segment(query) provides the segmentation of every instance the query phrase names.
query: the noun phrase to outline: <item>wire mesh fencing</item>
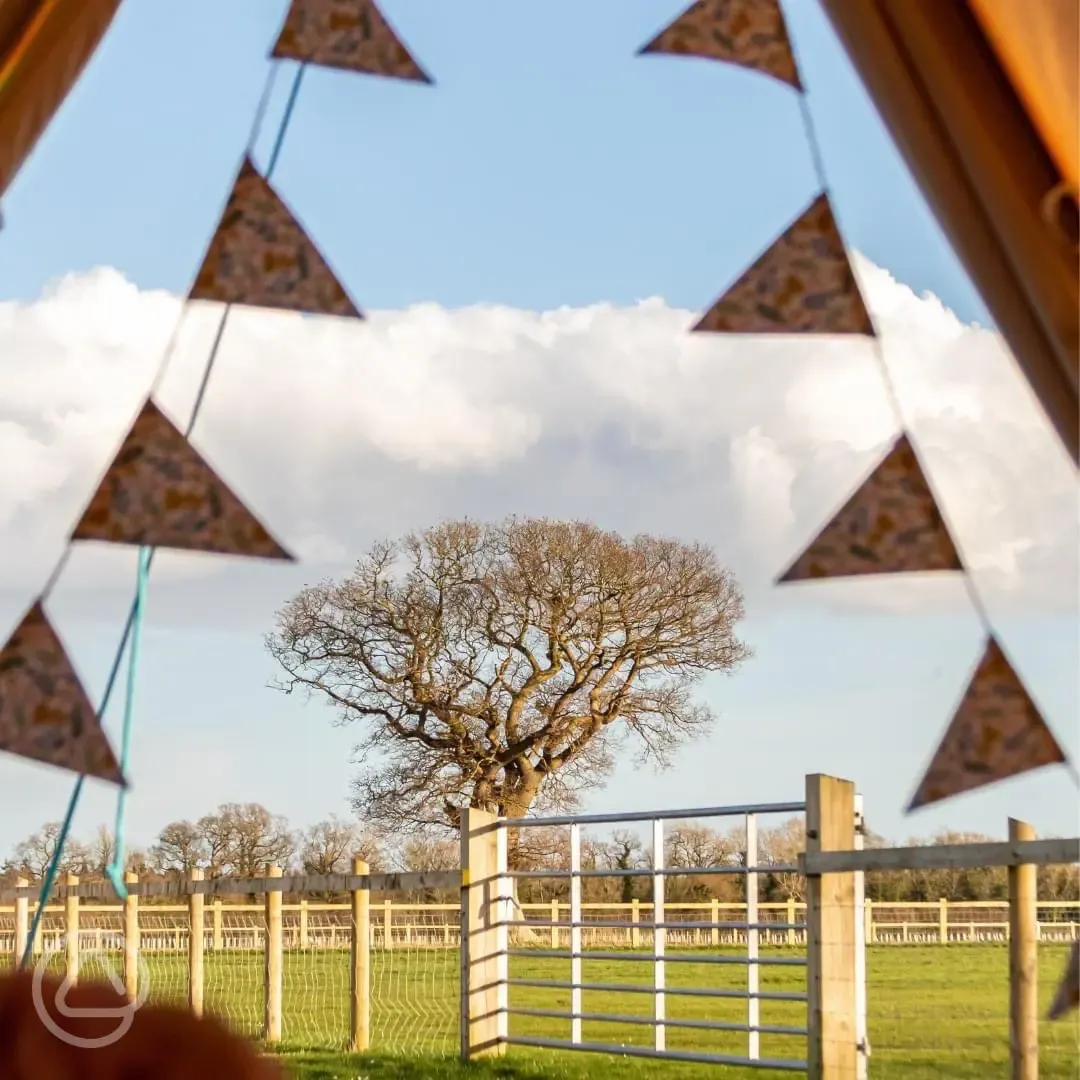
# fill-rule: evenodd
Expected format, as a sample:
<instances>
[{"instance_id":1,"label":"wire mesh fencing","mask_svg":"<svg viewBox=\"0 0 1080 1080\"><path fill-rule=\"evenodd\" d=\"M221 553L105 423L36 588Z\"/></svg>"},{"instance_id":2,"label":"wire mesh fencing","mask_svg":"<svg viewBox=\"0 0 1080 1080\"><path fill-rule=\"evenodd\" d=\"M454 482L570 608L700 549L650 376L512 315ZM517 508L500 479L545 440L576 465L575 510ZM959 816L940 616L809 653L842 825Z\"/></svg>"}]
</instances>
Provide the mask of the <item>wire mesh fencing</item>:
<instances>
[{"instance_id":1,"label":"wire mesh fencing","mask_svg":"<svg viewBox=\"0 0 1080 1080\"><path fill-rule=\"evenodd\" d=\"M387 900L373 911L370 985L372 1045L393 1053L453 1053L459 1048L460 1002L460 905L399 905Z\"/></svg>"},{"instance_id":2,"label":"wire mesh fencing","mask_svg":"<svg viewBox=\"0 0 1080 1080\"><path fill-rule=\"evenodd\" d=\"M90 899L80 899L78 883L66 887L69 896L45 908L34 943L33 963L51 974L86 979L108 978L131 994L156 1003L190 1005L218 1018L238 1032L281 1049L370 1049L390 1053L447 1053L457 1049L459 1024L459 904L402 904L388 894L330 892L298 894L269 878L242 882L254 893L214 896L222 882L130 884L132 895L126 903L106 903L97 898L106 887L99 883L83 883ZM0 970L17 965L35 909L26 894L13 905L0 907ZM459 883L456 872L443 872L441 886ZM363 917L357 921L356 895L364 895ZM200 894L177 903L182 892Z\"/></svg>"},{"instance_id":3,"label":"wire mesh fencing","mask_svg":"<svg viewBox=\"0 0 1080 1080\"><path fill-rule=\"evenodd\" d=\"M849 921L863 920L868 927L866 951L866 1008L869 1049L869 1076L874 1080L929 1080L937 1077L966 1080L1008 1076L1017 1036L1011 1013L1016 992L1011 983L1017 962L1010 964L1011 932L1007 901L947 904L932 902L893 907L895 922L884 922L872 900L853 909ZM1064 917L1072 914L1064 903L1043 901L1034 928L1035 948L1032 961L1036 1008L1034 1052L1042 1080L1074 1080L1080 1073L1080 1033L1075 1016L1051 1023L1046 1016L1068 957L1075 926ZM888 873L877 871L878 885Z\"/></svg>"}]
</instances>

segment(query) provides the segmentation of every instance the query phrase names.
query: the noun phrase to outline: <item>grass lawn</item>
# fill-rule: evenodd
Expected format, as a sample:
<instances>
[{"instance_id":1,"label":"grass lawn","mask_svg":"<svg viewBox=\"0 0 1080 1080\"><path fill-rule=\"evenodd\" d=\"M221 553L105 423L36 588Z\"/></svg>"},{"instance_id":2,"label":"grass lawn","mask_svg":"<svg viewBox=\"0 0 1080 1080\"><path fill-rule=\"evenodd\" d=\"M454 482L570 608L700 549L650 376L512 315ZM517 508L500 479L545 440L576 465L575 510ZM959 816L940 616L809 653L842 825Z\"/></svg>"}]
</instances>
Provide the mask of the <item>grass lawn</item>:
<instances>
[{"instance_id":1,"label":"grass lawn","mask_svg":"<svg viewBox=\"0 0 1080 1080\"><path fill-rule=\"evenodd\" d=\"M286 953L284 965L283 1056L298 1080L488 1080L544 1080L609 1077L681 1080L711 1074L733 1080L762 1075L759 1071L515 1047L500 1061L466 1067L457 1064L458 954L454 949L372 953L372 1055L350 1056L341 1052L348 1027L348 953ZM868 998L871 1080L1004 1080L1008 1073L1007 947L980 945L871 947L868 951ZM260 1034L262 1008L262 967L259 953L206 955L206 1007L251 1036ZM1045 1080L1075 1080L1080 1074L1080 1029L1074 1020L1041 1025L1041 1077ZM740 965L674 963L667 965L667 988L744 989L747 969ZM745 1022L746 1001L668 994L668 1020ZM745 1055L746 1033L668 1027L667 1048L735 1055ZM650 985L651 966L627 953L625 961L583 959L583 982L617 986ZM651 1015L651 995L607 989L583 992L583 1012L641 1018ZM584 1040L618 1046L651 1046L652 1027L642 1024L584 1021ZM185 996L186 965L182 956L150 956L151 995L159 999ZM568 1012L569 991L511 986L510 1007ZM514 957L511 977L538 980L568 980L570 961ZM1043 945L1040 951L1040 995L1044 1011L1066 960L1065 946ZM512 1015L510 1035L568 1038L569 1021ZM766 966L761 971L761 990L799 991L805 988L805 968ZM762 1024L805 1027L804 1003L761 1001ZM805 1038L762 1034L761 1057L804 1059ZM795 958L795 951L776 950L772 956Z\"/></svg>"}]
</instances>

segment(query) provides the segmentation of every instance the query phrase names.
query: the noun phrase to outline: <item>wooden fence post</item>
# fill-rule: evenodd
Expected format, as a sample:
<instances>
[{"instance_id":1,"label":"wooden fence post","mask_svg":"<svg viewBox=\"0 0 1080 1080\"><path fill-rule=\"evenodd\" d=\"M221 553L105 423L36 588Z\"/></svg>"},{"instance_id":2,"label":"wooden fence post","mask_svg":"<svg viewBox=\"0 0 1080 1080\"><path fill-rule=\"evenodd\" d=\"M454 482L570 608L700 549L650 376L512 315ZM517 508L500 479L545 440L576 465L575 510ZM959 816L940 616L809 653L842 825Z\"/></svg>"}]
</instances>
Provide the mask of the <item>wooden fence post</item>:
<instances>
[{"instance_id":1,"label":"wooden fence post","mask_svg":"<svg viewBox=\"0 0 1080 1080\"><path fill-rule=\"evenodd\" d=\"M123 903L124 942L123 975L125 990L128 1000L133 1002L138 998L139 984L138 961L140 952L139 899L130 889ZM125 884L130 886L138 883L138 874L127 872L125 876Z\"/></svg>"},{"instance_id":2,"label":"wooden fence post","mask_svg":"<svg viewBox=\"0 0 1080 1080\"><path fill-rule=\"evenodd\" d=\"M193 891L189 895L188 988L189 1008L195 1016L202 1016L204 1004L204 951L205 947L204 894ZM203 881L203 870L194 867L189 875L192 884Z\"/></svg>"},{"instance_id":3,"label":"wooden fence post","mask_svg":"<svg viewBox=\"0 0 1080 1080\"><path fill-rule=\"evenodd\" d=\"M630 944L632 949L639 949L641 945L640 916L640 901L638 897L631 900L631 921L634 925L631 928L630 934L631 938Z\"/></svg>"},{"instance_id":4,"label":"wooden fence post","mask_svg":"<svg viewBox=\"0 0 1080 1080\"><path fill-rule=\"evenodd\" d=\"M30 921L29 910L29 896L17 896L15 902L15 965L19 964L24 954L29 936ZM15 886L20 889L29 887L29 881L24 877L17 877Z\"/></svg>"},{"instance_id":5,"label":"wooden fence post","mask_svg":"<svg viewBox=\"0 0 1080 1080\"><path fill-rule=\"evenodd\" d=\"M299 902L299 948L305 951L309 946L309 923L308 902L306 898L301 898Z\"/></svg>"},{"instance_id":6,"label":"wooden fence post","mask_svg":"<svg viewBox=\"0 0 1080 1080\"><path fill-rule=\"evenodd\" d=\"M264 967L264 1014L263 1037L266 1042L272 1044L280 1042L282 1033L283 950L282 927L282 894L279 889L265 893L265 917L266 921ZM270 865L267 869L267 877L278 878L282 877L282 868Z\"/></svg>"},{"instance_id":7,"label":"wooden fence post","mask_svg":"<svg viewBox=\"0 0 1080 1080\"><path fill-rule=\"evenodd\" d=\"M393 913L392 900L385 899L383 909L383 949L390 950L393 946Z\"/></svg>"},{"instance_id":8,"label":"wooden fence post","mask_svg":"<svg viewBox=\"0 0 1080 1080\"><path fill-rule=\"evenodd\" d=\"M1038 1080L1039 1069L1038 942L1037 869L1033 863L1009 867L1009 932L1010 1023L1011 1080ZM1008 824L1010 842L1030 841L1036 838L1035 830L1030 824L1010 818Z\"/></svg>"},{"instance_id":9,"label":"wooden fence post","mask_svg":"<svg viewBox=\"0 0 1080 1080\"><path fill-rule=\"evenodd\" d=\"M498 827L496 815L475 809L464 809L461 818L461 857L462 879L461 914L461 1056L463 1060L504 1054L506 1046L507 1016L506 1010L507 934L505 925L503 876L506 866L506 831Z\"/></svg>"},{"instance_id":10,"label":"wooden fence post","mask_svg":"<svg viewBox=\"0 0 1080 1080\"><path fill-rule=\"evenodd\" d=\"M941 897L938 902L938 940L940 944L947 944L949 940L949 919L948 902L947 898Z\"/></svg>"},{"instance_id":11,"label":"wooden fence post","mask_svg":"<svg viewBox=\"0 0 1080 1080\"><path fill-rule=\"evenodd\" d=\"M65 897L66 977L72 986L78 985L80 950L79 945L80 922L79 896L73 891ZM79 885L79 876L68 873L64 882L72 891Z\"/></svg>"},{"instance_id":12,"label":"wooden fence post","mask_svg":"<svg viewBox=\"0 0 1080 1080\"><path fill-rule=\"evenodd\" d=\"M370 891L366 887L352 891L351 959L350 974L350 1040L349 1047L352 1052L366 1051L370 1045ZM368 875L370 867L366 861L354 858L352 871L354 875Z\"/></svg>"},{"instance_id":13,"label":"wooden fence post","mask_svg":"<svg viewBox=\"0 0 1080 1080\"><path fill-rule=\"evenodd\" d=\"M808 1076L809 1080L856 1080L857 1069L855 919L862 916L855 911L855 874L848 872L807 876ZM851 782L815 773L806 777L806 852L855 850L855 788Z\"/></svg>"},{"instance_id":14,"label":"wooden fence post","mask_svg":"<svg viewBox=\"0 0 1080 1080\"><path fill-rule=\"evenodd\" d=\"M223 947L223 938L222 915L223 905L221 899L214 900L212 915L212 947L215 952L221 951Z\"/></svg>"}]
</instances>

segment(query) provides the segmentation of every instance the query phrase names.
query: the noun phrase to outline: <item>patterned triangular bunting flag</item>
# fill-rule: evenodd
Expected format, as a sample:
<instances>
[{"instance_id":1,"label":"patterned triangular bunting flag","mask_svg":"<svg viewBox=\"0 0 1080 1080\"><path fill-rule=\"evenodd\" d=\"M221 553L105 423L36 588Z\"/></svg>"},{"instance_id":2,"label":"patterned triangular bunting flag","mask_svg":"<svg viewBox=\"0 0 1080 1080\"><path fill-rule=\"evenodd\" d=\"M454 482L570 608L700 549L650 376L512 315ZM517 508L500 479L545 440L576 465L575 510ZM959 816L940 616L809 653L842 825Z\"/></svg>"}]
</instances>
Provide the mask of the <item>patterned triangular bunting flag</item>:
<instances>
[{"instance_id":1,"label":"patterned triangular bunting flag","mask_svg":"<svg viewBox=\"0 0 1080 1080\"><path fill-rule=\"evenodd\" d=\"M57 634L51 626L40 602L35 603L0 651L0 750L124 786L125 782L106 735Z\"/></svg>"},{"instance_id":2,"label":"patterned triangular bunting flag","mask_svg":"<svg viewBox=\"0 0 1080 1080\"><path fill-rule=\"evenodd\" d=\"M876 336L826 194L821 194L723 295L693 327L693 332L743 334L854 334Z\"/></svg>"},{"instance_id":3,"label":"patterned triangular bunting flag","mask_svg":"<svg viewBox=\"0 0 1080 1080\"><path fill-rule=\"evenodd\" d=\"M885 574L963 570L959 556L907 434L901 436L851 497L778 581L782 583L819 579Z\"/></svg>"},{"instance_id":4,"label":"patterned triangular bunting flag","mask_svg":"<svg viewBox=\"0 0 1080 1080\"><path fill-rule=\"evenodd\" d=\"M735 64L767 74L799 90L801 85L795 60L779 0L697 0L652 40L639 50L639 54L660 53L702 57Z\"/></svg>"},{"instance_id":5,"label":"patterned triangular bunting flag","mask_svg":"<svg viewBox=\"0 0 1080 1080\"><path fill-rule=\"evenodd\" d=\"M132 427L72 535L73 540L95 541L294 561L211 468L178 429L149 398Z\"/></svg>"},{"instance_id":6,"label":"patterned triangular bunting flag","mask_svg":"<svg viewBox=\"0 0 1080 1080\"><path fill-rule=\"evenodd\" d=\"M221 220L213 236L189 297L193 299L282 310L308 314L363 318L320 252L285 203L256 169L249 157L245 157Z\"/></svg>"},{"instance_id":7,"label":"patterned triangular bunting flag","mask_svg":"<svg viewBox=\"0 0 1080 1080\"><path fill-rule=\"evenodd\" d=\"M909 811L1045 766L1064 763L1066 757L1032 699L996 641L991 637L955 713L909 806Z\"/></svg>"},{"instance_id":8,"label":"patterned triangular bunting flag","mask_svg":"<svg viewBox=\"0 0 1080 1080\"><path fill-rule=\"evenodd\" d=\"M327 67L430 84L432 80L416 61L373 0L293 0L280 35L272 51L272 57L305 62Z\"/></svg>"},{"instance_id":9,"label":"patterned triangular bunting flag","mask_svg":"<svg viewBox=\"0 0 1080 1080\"><path fill-rule=\"evenodd\" d=\"M1067 967L1048 1013L1048 1020L1058 1020L1080 1007L1080 941L1075 941L1072 946Z\"/></svg>"}]
</instances>

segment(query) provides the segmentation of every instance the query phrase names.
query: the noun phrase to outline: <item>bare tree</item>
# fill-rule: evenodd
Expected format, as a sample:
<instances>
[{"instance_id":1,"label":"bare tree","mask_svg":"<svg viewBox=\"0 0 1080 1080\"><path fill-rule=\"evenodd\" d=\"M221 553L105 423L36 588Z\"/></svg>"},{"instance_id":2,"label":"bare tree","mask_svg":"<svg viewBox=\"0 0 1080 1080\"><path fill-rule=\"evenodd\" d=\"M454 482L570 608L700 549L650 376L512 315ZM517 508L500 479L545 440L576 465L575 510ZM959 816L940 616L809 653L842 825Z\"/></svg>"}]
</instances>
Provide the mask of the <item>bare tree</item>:
<instances>
[{"instance_id":1,"label":"bare tree","mask_svg":"<svg viewBox=\"0 0 1080 1080\"><path fill-rule=\"evenodd\" d=\"M59 822L47 822L36 832L15 846L9 864L12 869L36 881L42 880L56 855L61 826ZM60 869L67 871L68 867L67 850Z\"/></svg>"},{"instance_id":2,"label":"bare tree","mask_svg":"<svg viewBox=\"0 0 1080 1080\"><path fill-rule=\"evenodd\" d=\"M637 884L640 878L625 872L633 870L640 870L650 864L641 840L636 834L626 830L615 830L610 841L598 852L601 868L623 872L620 876L612 878L620 903L630 903L638 894Z\"/></svg>"},{"instance_id":3,"label":"bare tree","mask_svg":"<svg viewBox=\"0 0 1080 1080\"><path fill-rule=\"evenodd\" d=\"M116 844L112 832L104 825L100 825L88 849L90 863L95 874L103 875L112 862L116 854Z\"/></svg>"},{"instance_id":4,"label":"bare tree","mask_svg":"<svg viewBox=\"0 0 1080 1080\"><path fill-rule=\"evenodd\" d=\"M805 850L806 833L804 819L793 817L772 828L763 829L759 834L759 864L775 868L768 874L767 887L769 894L787 900L806 901L805 877L795 869L781 869L797 867L799 854Z\"/></svg>"},{"instance_id":5,"label":"bare tree","mask_svg":"<svg viewBox=\"0 0 1080 1080\"><path fill-rule=\"evenodd\" d=\"M159 834L150 854L153 866L159 872L164 874L175 873L187 876L195 869L205 869L210 861L207 841L197 825L189 821L177 821L166 825Z\"/></svg>"},{"instance_id":6,"label":"bare tree","mask_svg":"<svg viewBox=\"0 0 1080 1080\"><path fill-rule=\"evenodd\" d=\"M443 871L457 869L460 865L460 845L456 840L441 836L420 834L412 836L405 842L402 852L402 867L407 871L416 872Z\"/></svg>"},{"instance_id":7,"label":"bare tree","mask_svg":"<svg viewBox=\"0 0 1080 1080\"><path fill-rule=\"evenodd\" d=\"M350 873L353 859L360 858L367 862L372 869L376 869L382 864L382 852L376 838L355 823L333 816L308 828L301 837L299 857L304 873L323 875Z\"/></svg>"},{"instance_id":8,"label":"bare tree","mask_svg":"<svg viewBox=\"0 0 1080 1080\"><path fill-rule=\"evenodd\" d=\"M675 823L667 832L665 839L665 865L672 869L704 869L735 865L740 843L732 833L725 834L702 824ZM731 893L730 882L723 875L691 874L670 877L666 885L670 899L693 901L710 898L718 894Z\"/></svg>"},{"instance_id":9,"label":"bare tree","mask_svg":"<svg viewBox=\"0 0 1080 1080\"><path fill-rule=\"evenodd\" d=\"M125 872L133 873L144 879L154 873L154 862L152 853L136 846L127 850L125 857Z\"/></svg>"},{"instance_id":10,"label":"bare tree","mask_svg":"<svg viewBox=\"0 0 1080 1080\"><path fill-rule=\"evenodd\" d=\"M414 833L406 839L400 854L400 863L405 871L422 873L457 869L461 864L460 842L456 839L428 831L427 833ZM424 889L414 894L411 898L420 903L447 903L454 899L453 893L442 890Z\"/></svg>"},{"instance_id":11,"label":"bare tree","mask_svg":"<svg viewBox=\"0 0 1080 1080\"><path fill-rule=\"evenodd\" d=\"M266 644L285 672L279 688L312 692L336 709L340 723L360 722L355 804L360 817L399 830L456 824L463 805L521 818L540 806L573 806L581 785L596 786L609 771L621 740L633 741L643 759L665 765L675 747L709 729L714 714L692 696L697 683L709 672L733 672L750 653L733 631L743 612L742 592L708 547L645 536L628 541L586 523L511 519L493 526L454 521L371 548L345 580L306 587L283 608Z\"/></svg>"},{"instance_id":12,"label":"bare tree","mask_svg":"<svg viewBox=\"0 0 1080 1080\"><path fill-rule=\"evenodd\" d=\"M263 874L268 864L276 864L286 868L291 862L296 848L295 838L284 819L273 815L261 805L252 803L243 804L227 803L220 806L216 812L200 819L197 827L207 846L212 876L256 877Z\"/></svg>"}]
</instances>

